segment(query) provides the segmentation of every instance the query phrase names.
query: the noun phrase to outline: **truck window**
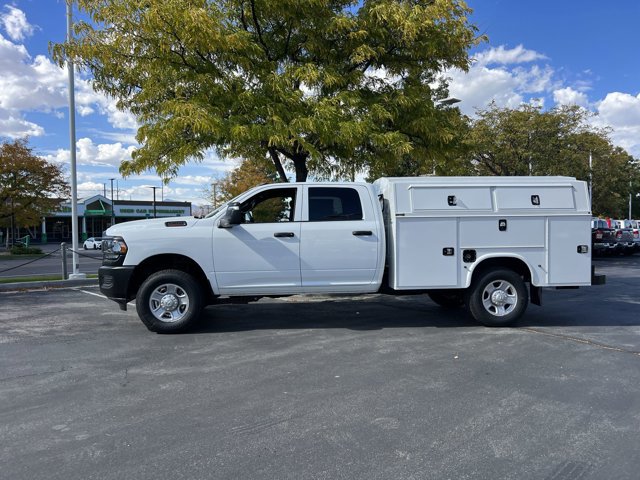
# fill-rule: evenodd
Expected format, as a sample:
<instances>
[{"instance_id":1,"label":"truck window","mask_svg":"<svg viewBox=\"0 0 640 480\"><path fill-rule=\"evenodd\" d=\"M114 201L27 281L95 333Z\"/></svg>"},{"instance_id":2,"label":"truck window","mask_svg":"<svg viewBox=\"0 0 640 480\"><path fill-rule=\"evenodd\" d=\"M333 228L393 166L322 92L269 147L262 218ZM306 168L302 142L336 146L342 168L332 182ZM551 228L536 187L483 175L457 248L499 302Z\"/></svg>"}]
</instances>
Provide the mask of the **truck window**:
<instances>
[{"instance_id":1,"label":"truck window","mask_svg":"<svg viewBox=\"0 0 640 480\"><path fill-rule=\"evenodd\" d=\"M358 192L352 188L328 187L311 187L309 190L309 221L330 221L353 220L363 220L362 208Z\"/></svg>"},{"instance_id":2,"label":"truck window","mask_svg":"<svg viewBox=\"0 0 640 480\"><path fill-rule=\"evenodd\" d=\"M289 222L294 220L296 188L278 188L263 191L255 195L243 203L240 208L244 216L244 223L266 223Z\"/></svg>"}]
</instances>

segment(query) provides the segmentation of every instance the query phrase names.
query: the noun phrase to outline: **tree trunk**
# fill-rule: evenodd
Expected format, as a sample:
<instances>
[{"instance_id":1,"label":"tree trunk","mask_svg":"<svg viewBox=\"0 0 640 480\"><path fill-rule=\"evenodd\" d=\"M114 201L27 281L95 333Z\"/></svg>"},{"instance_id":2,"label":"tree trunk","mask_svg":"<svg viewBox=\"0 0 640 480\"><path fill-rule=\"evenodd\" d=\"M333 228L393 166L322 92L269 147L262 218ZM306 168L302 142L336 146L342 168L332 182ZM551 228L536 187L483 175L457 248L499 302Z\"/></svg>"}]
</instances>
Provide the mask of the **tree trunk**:
<instances>
[{"instance_id":1,"label":"tree trunk","mask_svg":"<svg viewBox=\"0 0 640 480\"><path fill-rule=\"evenodd\" d=\"M296 182L306 182L308 174L308 169L306 163L309 154L303 153L299 153L294 155L293 160L292 158L294 164L296 176Z\"/></svg>"},{"instance_id":2,"label":"tree trunk","mask_svg":"<svg viewBox=\"0 0 640 480\"><path fill-rule=\"evenodd\" d=\"M275 166L279 177L280 177L280 181L285 183L289 181L288 180L280 159L278 152L271 146L268 150L273 162Z\"/></svg>"}]
</instances>

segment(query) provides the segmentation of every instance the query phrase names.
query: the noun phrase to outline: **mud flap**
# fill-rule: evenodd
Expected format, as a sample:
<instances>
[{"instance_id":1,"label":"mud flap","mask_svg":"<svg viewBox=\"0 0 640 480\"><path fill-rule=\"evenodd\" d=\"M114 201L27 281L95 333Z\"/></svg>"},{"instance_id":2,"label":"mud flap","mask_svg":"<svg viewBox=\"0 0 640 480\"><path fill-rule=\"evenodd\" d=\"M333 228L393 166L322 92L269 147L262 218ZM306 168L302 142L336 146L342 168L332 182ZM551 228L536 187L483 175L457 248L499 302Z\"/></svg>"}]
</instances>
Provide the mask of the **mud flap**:
<instances>
[{"instance_id":1,"label":"mud flap","mask_svg":"<svg viewBox=\"0 0 640 480\"><path fill-rule=\"evenodd\" d=\"M541 287L537 287L532 284L530 284L530 303L540 306L542 305L542 289Z\"/></svg>"},{"instance_id":2,"label":"mud flap","mask_svg":"<svg viewBox=\"0 0 640 480\"><path fill-rule=\"evenodd\" d=\"M591 285L602 285L606 284L606 275L602 274L596 274L595 271L595 265L591 265Z\"/></svg>"}]
</instances>

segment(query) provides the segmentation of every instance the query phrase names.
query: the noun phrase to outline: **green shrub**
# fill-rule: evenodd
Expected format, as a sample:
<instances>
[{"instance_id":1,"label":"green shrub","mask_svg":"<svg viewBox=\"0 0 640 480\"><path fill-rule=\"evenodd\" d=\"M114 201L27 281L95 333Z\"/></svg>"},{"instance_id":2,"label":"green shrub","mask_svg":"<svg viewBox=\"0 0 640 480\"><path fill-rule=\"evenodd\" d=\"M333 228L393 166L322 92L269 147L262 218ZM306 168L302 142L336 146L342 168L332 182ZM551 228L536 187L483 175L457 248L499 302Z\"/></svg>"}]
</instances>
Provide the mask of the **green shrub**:
<instances>
[{"instance_id":1,"label":"green shrub","mask_svg":"<svg viewBox=\"0 0 640 480\"><path fill-rule=\"evenodd\" d=\"M40 248L36 247L31 247L19 246L15 245L10 248L10 253L14 255L26 255L43 254L43 252Z\"/></svg>"}]
</instances>

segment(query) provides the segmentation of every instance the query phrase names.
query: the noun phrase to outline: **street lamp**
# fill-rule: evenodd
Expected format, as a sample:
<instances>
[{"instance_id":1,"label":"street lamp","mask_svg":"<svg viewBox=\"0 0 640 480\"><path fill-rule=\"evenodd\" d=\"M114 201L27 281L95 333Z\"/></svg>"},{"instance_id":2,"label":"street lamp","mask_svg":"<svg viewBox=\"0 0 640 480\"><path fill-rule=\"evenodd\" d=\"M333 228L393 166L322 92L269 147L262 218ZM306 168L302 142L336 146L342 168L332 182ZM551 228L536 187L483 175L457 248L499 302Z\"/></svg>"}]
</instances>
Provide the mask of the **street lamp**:
<instances>
[{"instance_id":1,"label":"street lamp","mask_svg":"<svg viewBox=\"0 0 640 480\"><path fill-rule=\"evenodd\" d=\"M153 186L149 186L146 188L150 188L153 189L153 218L156 218L156 189L160 188L162 187Z\"/></svg>"},{"instance_id":2,"label":"street lamp","mask_svg":"<svg viewBox=\"0 0 640 480\"><path fill-rule=\"evenodd\" d=\"M450 106L457 103L459 103L462 101L459 99L454 97L450 97L436 102L437 106Z\"/></svg>"},{"instance_id":3,"label":"street lamp","mask_svg":"<svg viewBox=\"0 0 640 480\"><path fill-rule=\"evenodd\" d=\"M461 100L457 98L453 97L449 97L442 100L436 101L435 104L436 107L448 107L461 102ZM436 174L436 161L434 157L433 162L433 168L432 175L435 176Z\"/></svg>"}]
</instances>

